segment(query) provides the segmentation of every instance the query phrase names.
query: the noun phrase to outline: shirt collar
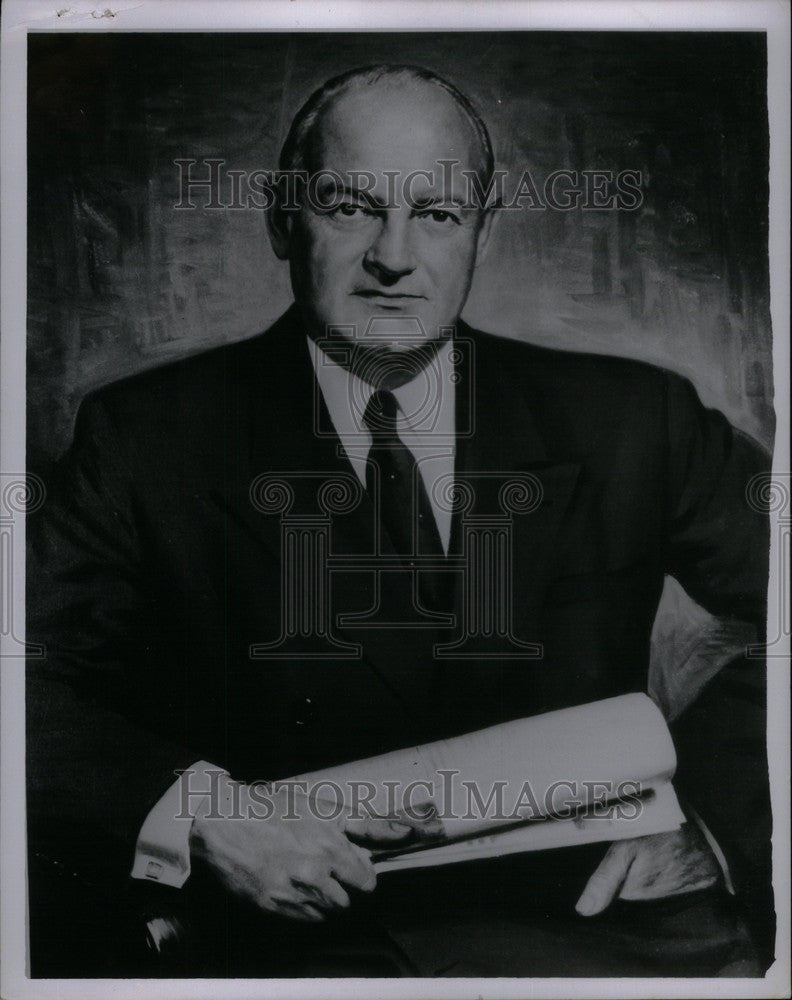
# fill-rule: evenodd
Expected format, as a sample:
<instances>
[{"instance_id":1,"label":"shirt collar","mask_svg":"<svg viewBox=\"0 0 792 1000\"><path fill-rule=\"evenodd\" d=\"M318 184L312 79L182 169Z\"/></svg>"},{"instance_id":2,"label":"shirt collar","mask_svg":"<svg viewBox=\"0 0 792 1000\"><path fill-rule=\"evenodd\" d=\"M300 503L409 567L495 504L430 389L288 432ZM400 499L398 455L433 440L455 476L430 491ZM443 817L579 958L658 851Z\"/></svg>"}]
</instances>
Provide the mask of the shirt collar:
<instances>
[{"instance_id":1,"label":"shirt collar","mask_svg":"<svg viewBox=\"0 0 792 1000\"><path fill-rule=\"evenodd\" d=\"M435 446L439 439L447 439L452 445L455 428L455 382L451 340L441 346L432 362L410 380L393 390L401 411L397 419L397 427L401 438L412 446L431 440ZM355 443L366 448L370 445L370 434L363 421L363 415L375 388L335 361L312 338L306 338L317 380L334 426L345 447Z\"/></svg>"}]
</instances>

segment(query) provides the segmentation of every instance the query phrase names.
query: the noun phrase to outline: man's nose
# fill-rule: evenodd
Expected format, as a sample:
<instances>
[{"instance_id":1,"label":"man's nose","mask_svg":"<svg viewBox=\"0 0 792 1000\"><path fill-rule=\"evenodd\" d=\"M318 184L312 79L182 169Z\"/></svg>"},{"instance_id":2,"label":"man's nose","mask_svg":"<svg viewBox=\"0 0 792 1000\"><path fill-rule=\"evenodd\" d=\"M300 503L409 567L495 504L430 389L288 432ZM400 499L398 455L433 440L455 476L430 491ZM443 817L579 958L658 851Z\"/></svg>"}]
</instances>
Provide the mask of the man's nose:
<instances>
[{"instance_id":1,"label":"man's nose","mask_svg":"<svg viewBox=\"0 0 792 1000\"><path fill-rule=\"evenodd\" d=\"M410 243L409 224L409 213L394 208L384 213L384 217L377 237L364 256L363 265L365 270L379 280L382 284L389 285L410 274L415 268L415 261Z\"/></svg>"}]
</instances>

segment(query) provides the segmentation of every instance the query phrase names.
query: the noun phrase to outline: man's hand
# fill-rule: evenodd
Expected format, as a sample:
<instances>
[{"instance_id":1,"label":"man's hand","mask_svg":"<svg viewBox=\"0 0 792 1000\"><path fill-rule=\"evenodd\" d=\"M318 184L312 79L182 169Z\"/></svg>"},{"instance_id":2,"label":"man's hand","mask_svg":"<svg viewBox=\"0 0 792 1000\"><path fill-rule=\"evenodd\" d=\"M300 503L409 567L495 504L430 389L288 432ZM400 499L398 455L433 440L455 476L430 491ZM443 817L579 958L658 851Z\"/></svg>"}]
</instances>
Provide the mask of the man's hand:
<instances>
[{"instance_id":1,"label":"man's hand","mask_svg":"<svg viewBox=\"0 0 792 1000\"><path fill-rule=\"evenodd\" d=\"M661 898L713 886L720 876L720 868L702 833L694 823L687 822L680 830L614 842L590 879L576 905L577 913L586 916L593 916L605 910L615 898L630 900L644 900Z\"/></svg>"},{"instance_id":2,"label":"man's hand","mask_svg":"<svg viewBox=\"0 0 792 1000\"><path fill-rule=\"evenodd\" d=\"M272 806L271 815L262 808L262 795L251 798L249 786L241 785L233 815L195 817L190 837L190 850L192 858L201 858L230 892L255 904L264 911L303 921L321 921L331 912L350 906L349 891L371 892L377 879L367 850L351 842L350 835L367 843L384 845L405 840L412 832L410 825L375 818L325 819L333 810L310 801L302 791L279 789L266 796Z\"/></svg>"}]
</instances>

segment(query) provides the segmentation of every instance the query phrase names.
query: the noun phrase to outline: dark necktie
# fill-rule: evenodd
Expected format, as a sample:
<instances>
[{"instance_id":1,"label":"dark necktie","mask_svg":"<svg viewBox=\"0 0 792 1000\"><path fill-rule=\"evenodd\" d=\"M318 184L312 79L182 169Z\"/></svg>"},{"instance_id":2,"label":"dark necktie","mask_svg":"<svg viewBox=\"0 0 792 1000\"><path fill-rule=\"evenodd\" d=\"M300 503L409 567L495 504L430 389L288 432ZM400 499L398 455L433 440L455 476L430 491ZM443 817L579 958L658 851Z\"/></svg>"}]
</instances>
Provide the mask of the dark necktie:
<instances>
[{"instance_id":1,"label":"dark necktie","mask_svg":"<svg viewBox=\"0 0 792 1000\"><path fill-rule=\"evenodd\" d=\"M401 442L395 425L399 408L395 396L389 391L379 390L372 395L364 414L364 422L373 435L366 473L366 488L373 501L378 502L380 523L405 565L413 564L415 556L443 556L443 549L434 515L418 465L411 451Z\"/></svg>"}]
</instances>

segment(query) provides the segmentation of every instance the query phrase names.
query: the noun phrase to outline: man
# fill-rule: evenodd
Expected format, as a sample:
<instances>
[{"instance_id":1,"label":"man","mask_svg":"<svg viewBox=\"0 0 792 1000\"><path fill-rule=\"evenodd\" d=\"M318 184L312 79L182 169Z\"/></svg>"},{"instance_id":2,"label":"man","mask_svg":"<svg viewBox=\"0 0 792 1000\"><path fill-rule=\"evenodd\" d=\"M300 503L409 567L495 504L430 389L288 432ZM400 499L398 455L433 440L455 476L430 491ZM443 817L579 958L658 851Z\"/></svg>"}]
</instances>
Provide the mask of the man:
<instances>
[{"instance_id":1,"label":"man","mask_svg":"<svg viewBox=\"0 0 792 1000\"><path fill-rule=\"evenodd\" d=\"M28 636L48 647L29 680L33 964L50 974L74 973L74 936L88 933L76 918L78 889L62 891L73 920L59 916L44 861L64 856L103 914L133 880L158 886L205 947L186 961L185 974L274 975L751 975L767 960L768 815L761 670L746 661L725 667L675 724L679 787L696 817L676 832L614 845L522 856L376 880L370 850L407 841L421 823L377 818L321 821L298 799L299 819L207 815L190 791L213 786L249 805L256 783L646 687L651 628L665 573L674 575L705 608L764 626L768 544L765 520L745 502L745 487L766 459L675 375L633 362L536 348L471 330L459 318L492 229L492 211L465 198L465 170L486 190L494 165L488 132L466 99L446 82L422 69L374 66L330 81L300 109L284 146L281 168L311 177L292 206L281 192L268 217L272 246L290 268L296 304L266 334L110 386L85 400L39 525L31 524ZM503 617L503 629L473 629L462 599L466 515L509 520L509 575L488 577L478 597ZM509 481L537 489L528 513L503 503ZM72 943L56 954L45 909ZM448 501L451 481L468 487L468 504ZM318 537L326 541L321 550L288 548Z\"/></svg>"}]
</instances>

